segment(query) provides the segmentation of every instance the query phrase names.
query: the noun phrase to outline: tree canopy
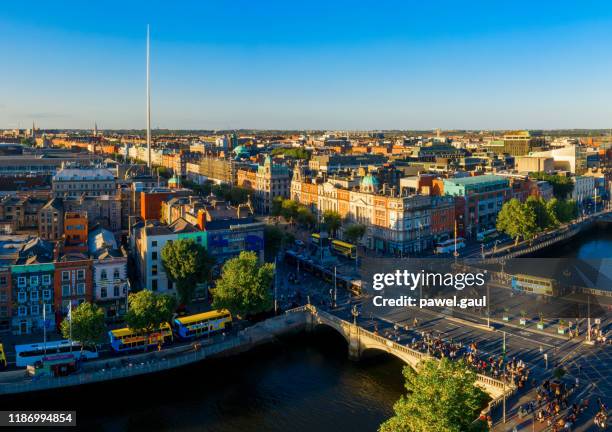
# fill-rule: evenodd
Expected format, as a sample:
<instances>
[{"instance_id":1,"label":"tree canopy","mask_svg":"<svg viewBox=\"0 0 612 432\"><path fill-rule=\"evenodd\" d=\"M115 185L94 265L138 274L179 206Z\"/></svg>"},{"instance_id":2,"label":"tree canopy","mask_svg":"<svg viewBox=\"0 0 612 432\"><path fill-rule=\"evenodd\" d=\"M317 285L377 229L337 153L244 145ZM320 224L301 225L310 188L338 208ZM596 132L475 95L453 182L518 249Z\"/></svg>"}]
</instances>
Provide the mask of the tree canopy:
<instances>
[{"instance_id":1,"label":"tree canopy","mask_svg":"<svg viewBox=\"0 0 612 432\"><path fill-rule=\"evenodd\" d=\"M365 234L366 230L366 226L361 224L352 224L344 228L344 236L346 240L350 243L357 244Z\"/></svg>"},{"instance_id":2,"label":"tree canopy","mask_svg":"<svg viewBox=\"0 0 612 432\"><path fill-rule=\"evenodd\" d=\"M538 229L535 212L531 207L521 203L516 199L512 199L503 205L497 219L497 230L506 233L518 243L520 238L527 239L533 238Z\"/></svg>"},{"instance_id":3,"label":"tree canopy","mask_svg":"<svg viewBox=\"0 0 612 432\"><path fill-rule=\"evenodd\" d=\"M156 294L148 290L144 290L136 293L129 294L128 301L129 308L126 317L126 322L129 328L138 331L151 332L159 328L162 323L168 322L172 319L176 306L176 301L173 296L165 294Z\"/></svg>"},{"instance_id":4,"label":"tree canopy","mask_svg":"<svg viewBox=\"0 0 612 432\"><path fill-rule=\"evenodd\" d=\"M215 262L214 258L210 257L205 248L195 242L191 239L179 239L172 242L167 242L161 251L162 263L168 276L176 285L181 303L187 304L191 302L197 284L205 282L209 279L211 270Z\"/></svg>"},{"instance_id":5,"label":"tree canopy","mask_svg":"<svg viewBox=\"0 0 612 432\"><path fill-rule=\"evenodd\" d=\"M275 268L274 264L266 263L260 266L257 255L253 252L242 251L240 255L227 261L223 267L221 276L217 281L216 286L213 290L213 307L220 309L228 309L234 314L245 316L268 311L272 308L273 301L271 291Z\"/></svg>"},{"instance_id":6,"label":"tree canopy","mask_svg":"<svg viewBox=\"0 0 612 432\"><path fill-rule=\"evenodd\" d=\"M107 330L104 318L104 311L97 305L87 302L83 302L75 309L71 310L71 320L67 319L63 320L60 327L62 336L80 342L83 346L94 345L103 341ZM72 332L70 329L72 326Z\"/></svg>"},{"instance_id":7,"label":"tree canopy","mask_svg":"<svg viewBox=\"0 0 612 432\"><path fill-rule=\"evenodd\" d=\"M264 229L264 252L266 261L273 261L275 256L286 241L285 236L282 230L275 226L266 225Z\"/></svg>"},{"instance_id":8,"label":"tree canopy","mask_svg":"<svg viewBox=\"0 0 612 432\"><path fill-rule=\"evenodd\" d=\"M342 218L337 212L333 211L325 211L323 214L323 221L328 231L335 237L337 231L341 226L342 222Z\"/></svg>"},{"instance_id":9,"label":"tree canopy","mask_svg":"<svg viewBox=\"0 0 612 432\"><path fill-rule=\"evenodd\" d=\"M558 175L559 174L551 174L544 172L538 172L531 174L531 177L538 180L543 180L548 182L552 185L553 189L553 193L556 198L562 200L566 199L572 193L574 188L574 184L571 177Z\"/></svg>"},{"instance_id":10,"label":"tree canopy","mask_svg":"<svg viewBox=\"0 0 612 432\"><path fill-rule=\"evenodd\" d=\"M429 360L421 363L418 373L408 366L402 370L406 381L405 386L409 393L394 404L394 415L380 426L379 432L461 432L470 430L470 425L477 416L487 399L487 395L475 385L477 375L462 361L455 362L443 357L441 361Z\"/></svg>"}]
</instances>

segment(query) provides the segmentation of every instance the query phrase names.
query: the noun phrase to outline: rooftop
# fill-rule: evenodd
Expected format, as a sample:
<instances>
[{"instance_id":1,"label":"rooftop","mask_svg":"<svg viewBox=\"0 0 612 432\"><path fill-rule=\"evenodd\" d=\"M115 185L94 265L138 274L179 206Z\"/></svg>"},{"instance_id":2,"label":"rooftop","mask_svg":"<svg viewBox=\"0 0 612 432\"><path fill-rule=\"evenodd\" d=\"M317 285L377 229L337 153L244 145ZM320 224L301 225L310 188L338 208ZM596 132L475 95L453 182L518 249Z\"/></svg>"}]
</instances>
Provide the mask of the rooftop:
<instances>
[{"instance_id":1,"label":"rooftop","mask_svg":"<svg viewBox=\"0 0 612 432\"><path fill-rule=\"evenodd\" d=\"M444 179L444 182L448 182L463 186L474 185L485 183L494 182L498 182L502 181L503 182L507 181L505 178L497 175L493 175L487 174L489 175L471 176L470 177L452 178Z\"/></svg>"}]
</instances>

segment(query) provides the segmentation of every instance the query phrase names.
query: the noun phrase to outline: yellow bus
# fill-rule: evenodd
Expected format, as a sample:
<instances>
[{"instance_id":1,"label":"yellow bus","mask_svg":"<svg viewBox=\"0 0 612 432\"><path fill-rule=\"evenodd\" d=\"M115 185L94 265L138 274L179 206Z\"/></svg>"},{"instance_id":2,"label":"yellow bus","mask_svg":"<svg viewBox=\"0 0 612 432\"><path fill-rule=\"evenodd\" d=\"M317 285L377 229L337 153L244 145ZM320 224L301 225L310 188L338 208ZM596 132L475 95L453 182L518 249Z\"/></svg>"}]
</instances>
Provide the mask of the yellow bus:
<instances>
[{"instance_id":1,"label":"yellow bus","mask_svg":"<svg viewBox=\"0 0 612 432\"><path fill-rule=\"evenodd\" d=\"M351 259L355 259L357 253L356 246L352 244L343 241L337 240L332 240L332 249L337 253Z\"/></svg>"},{"instance_id":2,"label":"yellow bus","mask_svg":"<svg viewBox=\"0 0 612 432\"><path fill-rule=\"evenodd\" d=\"M117 352L121 352L133 350L142 349L147 346L169 343L173 341L173 335L171 326L166 322L161 325L158 329L151 332L135 331L128 328L124 328L108 331L111 347Z\"/></svg>"},{"instance_id":3,"label":"yellow bus","mask_svg":"<svg viewBox=\"0 0 612 432\"><path fill-rule=\"evenodd\" d=\"M176 334L182 339L186 339L195 338L208 335L220 331L227 329L231 326L232 318L231 313L227 310L224 309L220 310L216 310L178 318L174 319L175 330Z\"/></svg>"},{"instance_id":4,"label":"yellow bus","mask_svg":"<svg viewBox=\"0 0 612 432\"><path fill-rule=\"evenodd\" d=\"M542 295L553 296L558 294L557 284L555 280L551 278L541 277L524 274L517 274L512 276L511 285L513 289L530 293Z\"/></svg>"},{"instance_id":5,"label":"yellow bus","mask_svg":"<svg viewBox=\"0 0 612 432\"><path fill-rule=\"evenodd\" d=\"M7 365L7 361L3 345L4 344L0 343L0 370L6 369L8 364Z\"/></svg>"}]
</instances>

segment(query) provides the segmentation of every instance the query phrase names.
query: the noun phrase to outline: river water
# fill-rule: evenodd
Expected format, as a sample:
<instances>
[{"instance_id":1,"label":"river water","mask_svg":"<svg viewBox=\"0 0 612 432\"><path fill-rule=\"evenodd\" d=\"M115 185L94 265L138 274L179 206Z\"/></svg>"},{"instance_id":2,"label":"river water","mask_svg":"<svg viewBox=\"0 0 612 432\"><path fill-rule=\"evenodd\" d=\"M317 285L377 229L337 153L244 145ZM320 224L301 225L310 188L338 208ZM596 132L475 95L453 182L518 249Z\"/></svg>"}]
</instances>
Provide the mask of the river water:
<instances>
[{"instance_id":1,"label":"river water","mask_svg":"<svg viewBox=\"0 0 612 432\"><path fill-rule=\"evenodd\" d=\"M76 410L78 426L88 431L209 431L213 432L260 431L375 431L378 425L392 414L392 406L403 391L401 375L402 363L393 357L383 355L355 363L348 360L346 343L343 338L332 330L323 330L311 334L299 335L236 357L207 361L184 368L155 375L55 392L47 392L32 396L10 400L3 409L41 409Z\"/></svg>"},{"instance_id":2,"label":"river water","mask_svg":"<svg viewBox=\"0 0 612 432\"><path fill-rule=\"evenodd\" d=\"M157 375L14 399L4 409L16 408L77 410L78 423L86 430L209 431L215 432L254 431L334 431L375 431L380 423L391 415L393 404L403 392L400 361L385 355L356 363L348 361L345 340L330 330L294 337L233 358L209 361ZM586 260L612 256L612 229L596 229L553 251L541 252L540 256L578 257Z\"/></svg>"}]
</instances>

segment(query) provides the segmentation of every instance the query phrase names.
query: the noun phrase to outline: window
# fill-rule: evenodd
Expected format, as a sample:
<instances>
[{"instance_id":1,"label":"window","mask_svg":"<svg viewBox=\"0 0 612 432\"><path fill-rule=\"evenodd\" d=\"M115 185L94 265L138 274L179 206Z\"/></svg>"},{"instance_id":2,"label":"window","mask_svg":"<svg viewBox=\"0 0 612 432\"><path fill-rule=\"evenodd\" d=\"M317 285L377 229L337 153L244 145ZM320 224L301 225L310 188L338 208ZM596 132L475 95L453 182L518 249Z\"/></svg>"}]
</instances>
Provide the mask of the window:
<instances>
[{"instance_id":1,"label":"window","mask_svg":"<svg viewBox=\"0 0 612 432\"><path fill-rule=\"evenodd\" d=\"M120 289L119 285L115 285L114 287L114 291L113 293L114 297L119 297L120 293Z\"/></svg>"},{"instance_id":2,"label":"window","mask_svg":"<svg viewBox=\"0 0 612 432\"><path fill-rule=\"evenodd\" d=\"M157 247L158 242L156 241L152 241L152 247Z\"/></svg>"},{"instance_id":3,"label":"window","mask_svg":"<svg viewBox=\"0 0 612 432\"><path fill-rule=\"evenodd\" d=\"M7 281L7 277L5 276L0 276L0 285L6 285Z\"/></svg>"},{"instance_id":4,"label":"window","mask_svg":"<svg viewBox=\"0 0 612 432\"><path fill-rule=\"evenodd\" d=\"M46 289L42 291L43 299L44 300L49 300L51 299L51 295L52 291L50 289Z\"/></svg>"},{"instance_id":5,"label":"window","mask_svg":"<svg viewBox=\"0 0 612 432\"><path fill-rule=\"evenodd\" d=\"M100 297L102 298L106 298L107 296L107 288L102 286L101 291Z\"/></svg>"},{"instance_id":6,"label":"window","mask_svg":"<svg viewBox=\"0 0 612 432\"><path fill-rule=\"evenodd\" d=\"M114 271L114 275L113 276L115 280L120 279L120 273L119 269L116 268Z\"/></svg>"},{"instance_id":7,"label":"window","mask_svg":"<svg viewBox=\"0 0 612 432\"><path fill-rule=\"evenodd\" d=\"M38 315L39 313L39 305L32 305L31 308L31 314L34 315Z\"/></svg>"},{"instance_id":8,"label":"window","mask_svg":"<svg viewBox=\"0 0 612 432\"><path fill-rule=\"evenodd\" d=\"M78 283L77 286L77 295L84 295L85 293L85 283Z\"/></svg>"},{"instance_id":9,"label":"window","mask_svg":"<svg viewBox=\"0 0 612 432\"><path fill-rule=\"evenodd\" d=\"M44 306L46 315L49 316L52 312L52 305L50 304L45 304Z\"/></svg>"},{"instance_id":10,"label":"window","mask_svg":"<svg viewBox=\"0 0 612 432\"><path fill-rule=\"evenodd\" d=\"M43 285L49 285L51 282L51 276L47 274L42 276L42 281Z\"/></svg>"},{"instance_id":11,"label":"window","mask_svg":"<svg viewBox=\"0 0 612 432\"><path fill-rule=\"evenodd\" d=\"M33 290L32 290L30 294L30 299L33 301L37 301L39 297L38 292L39 291Z\"/></svg>"},{"instance_id":12,"label":"window","mask_svg":"<svg viewBox=\"0 0 612 432\"><path fill-rule=\"evenodd\" d=\"M151 273L153 276L157 275L158 271L158 267L157 265L153 265L152 268Z\"/></svg>"},{"instance_id":13,"label":"window","mask_svg":"<svg viewBox=\"0 0 612 432\"><path fill-rule=\"evenodd\" d=\"M77 278L78 280L82 280L85 279L85 270L81 269L79 270L77 270Z\"/></svg>"},{"instance_id":14,"label":"window","mask_svg":"<svg viewBox=\"0 0 612 432\"><path fill-rule=\"evenodd\" d=\"M24 306L19 306L18 311L18 315L21 316L26 316L27 314L27 308Z\"/></svg>"},{"instance_id":15,"label":"window","mask_svg":"<svg viewBox=\"0 0 612 432\"><path fill-rule=\"evenodd\" d=\"M70 285L62 285L62 295L63 297L67 297L71 295Z\"/></svg>"},{"instance_id":16,"label":"window","mask_svg":"<svg viewBox=\"0 0 612 432\"><path fill-rule=\"evenodd\" d=\"M22 276L18 277L18 286L21 287L25 287L26 285L26 277Z\"/></svg>"},{"instance_id":17,"label":"window","mask_svg":"<svg viewBox=\"0 0 612 432\"><path fill-rule=\"evenodd\" d=\"M107 271L104 269L103 269L100 276L101 280L106 280L107 278Z\"/></svg>"},{"instance_id":18,"label":"window","mask_svg":"<svg viewBox=\"0 0 612 432\"><path fill-rule=\"evenodd\" d=\"M70 279L70 272L68 271L62 271L62 281L69 281Z\"/></svg>"},{"instance_id":19,"label":"window","mask_svg":"<svg viewBox=\"0 0 612 432\"><path fill-rule=\"evenodd\" d=\"M27 298L27 295L25 291L19 291L18 294L18 302L25 302Z\"/></svg>"},{"instance_id":20,"label":"window","mask_svg":"<svg viewBox=\"0 0 612 432\"><path fill-rule=\"evenodd\" d=\"M158 287L158 281L156 279L151 281L152 291L157 291Z\"/></svg>"},{"instance_id":21,"label":"window","mask_svg":"<svg viewBox=\"0 0 612 432\"><path fill-rule=\"evenodd\" d=\"M156 251L153 251L151 257L152 260L156 260L158 259L158 255Z\"/></svg>"},{"instance_id":22,"label":"window","mask_svg":"<svg viewBox=\"0 0 612 432\"><path fill-rule=\"evenodd\" d=\"M38 276L30 276L30 285L35 286L37 286L39 281L39 280Z\"/></svg>"}]
</instances>

